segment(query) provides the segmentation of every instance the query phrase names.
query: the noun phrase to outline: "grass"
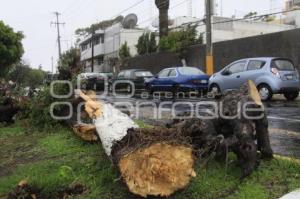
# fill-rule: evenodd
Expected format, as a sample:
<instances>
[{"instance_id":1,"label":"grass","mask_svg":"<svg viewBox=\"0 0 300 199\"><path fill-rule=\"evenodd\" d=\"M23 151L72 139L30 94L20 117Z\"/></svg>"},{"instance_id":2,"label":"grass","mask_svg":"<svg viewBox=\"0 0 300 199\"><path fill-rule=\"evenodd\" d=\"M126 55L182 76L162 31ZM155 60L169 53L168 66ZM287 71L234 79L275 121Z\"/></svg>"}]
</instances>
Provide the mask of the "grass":
<instances>
[{"instance_id":1,"label":"grass","mask_svg":"<svg viewBox=\"0 0 300 199\"><path fill-rule=\"evenodd\" d=\"M39 189L43 195L49 198L56 198L57 191L67 187L74 182L78 182L86 186L87 190L84 194L76 197L90 199L96 198L107 199L112 199L135 198L128 191L126 187L120 179L117 171L113 166L103 151L100 143L90 144L82 141L73 135L71 131L62 127L51 133L33 132L27 133L20 123L12 126L0 128L0 198L5 195L14 188L19 181L25 179L32 185ZM208 198L215 199L219 198L236 199L261 199L278 198L288 192L300 187L300 165L299 161L286 159L278 157L271 161L262 161L258 170L245 180L240 181L240 170L236 164L236 157L231 154L227 172L225 170L225 163L221 163L211 160L205 168L199 163L197 167L197 176L186 189L174 194L171 198L186 199L184 198L194 199Z\"/></svg>"}]
</instances>

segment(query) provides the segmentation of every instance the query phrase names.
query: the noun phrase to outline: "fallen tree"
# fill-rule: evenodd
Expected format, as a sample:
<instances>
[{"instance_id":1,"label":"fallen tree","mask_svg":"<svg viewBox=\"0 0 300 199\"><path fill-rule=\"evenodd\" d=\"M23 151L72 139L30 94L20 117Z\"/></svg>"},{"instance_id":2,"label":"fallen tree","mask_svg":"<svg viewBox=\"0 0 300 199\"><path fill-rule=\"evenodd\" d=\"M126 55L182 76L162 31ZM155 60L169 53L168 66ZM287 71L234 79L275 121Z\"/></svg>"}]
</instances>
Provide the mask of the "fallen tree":
<instances>
[{"instance_id":1,"label":"fallen tree","mask_svg":"<svg viewBox=\"0 0 300 199\"><path fill-rule=\"evenodd\" d=\"M14 121L14 116L20 111L20 107L17 106L10 97L6 97L0 106L0 122L13 123Z\"/></svg>"},{"instance_id":2,"label":"fallen tree","mask_svg":"<svg viewBox=\"0 0 300 199\"><path fill-rule=\"evenodd\" d=\"M133 120L127 115L118 110L109 104L95 101L81 92L80 97L86 101L85 109L91 118L95 119L96 128L104 149L106 153L119 170L124 181L132 193L145 197L149 195L160 196L168 196L174 193L174 192L187 186L190 181L196 174L194 170L194 165L197 157L204 158L216 151L217 156L222 158L226 157L229 151L233 151L237 156L243 172L243 177L249 175L258 165L259 160L257 150L258 148L264 157L273 157L268 135L266 115L262 108L263 106L254 83L250 81L238 91L227 93L221 100L224 107L224 112L219 116L228 116L210 120L205 120L197 118L184 120L177 120L166 127L156 127L148 129L139 129ZM245 116L242 112L249 114L250 118ZM239 109L238 103L245 106ZM233 117L237 115L241 115L241 117ZM256 138L258 145L255 143Z\"/></svg>"},{"instance_id":3,"label":"fallen tree","mask_svg":"<svg viewBox=\"0 0 300 199\"><path fill-rule=\"evenodd\" d=\"M91 117L96 119L95 124L104 149L107 154L118 168L122 176L130 191L138 195L145 197L148 195L163 196L169 196L177 190L183 188L189 183L191 178L196 175L194 169L194 158L193 149L188 138L181 135L179 131L175 132L171 129L162 127L151 129L139 129L133 120L127 115L118 110L109 104L95 102L85 95L81 93L81 97L86 101L86 110Z\"/></svg>"}]
</instances>

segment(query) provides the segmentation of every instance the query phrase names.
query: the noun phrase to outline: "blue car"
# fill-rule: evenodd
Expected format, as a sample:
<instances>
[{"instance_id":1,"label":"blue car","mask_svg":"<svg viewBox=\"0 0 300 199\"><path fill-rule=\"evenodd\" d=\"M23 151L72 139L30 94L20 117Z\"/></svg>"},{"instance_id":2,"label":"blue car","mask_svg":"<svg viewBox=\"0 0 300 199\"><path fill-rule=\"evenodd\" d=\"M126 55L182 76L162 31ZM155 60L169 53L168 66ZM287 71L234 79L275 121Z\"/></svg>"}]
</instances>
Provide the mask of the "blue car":
<instances>
[{"instance_id":1,"label":"blue car","mask_svg":"<svg viewBox=\"0 0 300 199\"><path fill-rule=\"evenodd\" d=\"M164 92L170 92L174 93L181 92L188 92L193 91L206 92L208 89L208 85L210 76L207 75L199 69L195 67L176 67L172 68L167 68L163 70L157 75L153 78L146 80L145 85L147 90L151 92L151 93L159 91Z\"/></svg>"}]
</instances>

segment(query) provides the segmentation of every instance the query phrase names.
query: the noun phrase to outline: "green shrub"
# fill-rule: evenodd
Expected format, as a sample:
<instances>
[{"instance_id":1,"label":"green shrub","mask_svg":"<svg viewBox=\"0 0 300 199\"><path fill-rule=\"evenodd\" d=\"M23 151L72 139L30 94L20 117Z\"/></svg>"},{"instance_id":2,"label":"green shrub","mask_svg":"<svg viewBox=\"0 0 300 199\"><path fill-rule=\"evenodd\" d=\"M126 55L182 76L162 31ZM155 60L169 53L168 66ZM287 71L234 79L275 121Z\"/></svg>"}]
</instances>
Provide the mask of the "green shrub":
<instances>
[{"instance_id":1,"label":"green shrub","mask_svg":"<svg viewBox=\"0 0 300 199\"><path fill-rule=\"evenodd\" d=\"M57 99L52 96L51 97L50 89L49 87L45 87L45 88L38 92L36 96L30 100L27 106L25 113L29 120L30 126L35 129L42 131L44 130L45 131L57 128L58 126L62 124L62 121L57 120L51 117L50 110L51 106L54 102L67 101L67 99ZM65 95L69 93L68 86L63 84L56 84L54 88L54 93L57 95ZM66 107L60 106L56 106L54 110L54 114L57 115L63 114L61 113L65 110L62 110Z\"/></svg>"}]
</instances>

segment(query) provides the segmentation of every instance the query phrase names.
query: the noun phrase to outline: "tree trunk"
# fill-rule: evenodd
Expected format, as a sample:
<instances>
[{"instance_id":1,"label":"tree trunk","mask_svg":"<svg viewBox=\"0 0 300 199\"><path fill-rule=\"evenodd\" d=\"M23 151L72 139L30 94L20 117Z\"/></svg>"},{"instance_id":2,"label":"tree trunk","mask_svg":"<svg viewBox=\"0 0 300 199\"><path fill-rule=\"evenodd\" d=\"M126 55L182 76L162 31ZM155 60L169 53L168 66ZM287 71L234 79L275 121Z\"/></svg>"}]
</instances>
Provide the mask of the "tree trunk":
<instances>
[{"instance_id":1,"label":"tree trunk","mask_svg":"<svg viewBox=\"0 0 300 199\"><path fill-rule=\"evenodd\" d=\"M170 0L155 0L156 5L159 10L159 24L160 38L165 37L163 36L168 36L168 27L169 23L168 19L169 1Z\"/></svg>"},{"instance_id":2,"label":"tree trunk","mask_svg":"<svg viewBox=\"0 0 300 199\"><path fill-rule=\"evenodd\" d=\"M96 103L81 93L81 97L87 101L86 110L92 118L96 118L95 122L96 128L106 154L110 157L112 161L118 168L125 182L132 193L145 197L149 195L158 196L168 196L174 193L174 192L187 186L191 178L195 176L193 147L191 146L190 139L182 135L180 131L164 127L149 129L139 129L133 120L127 115L118 110L109 104L101 103L101 105L97 105L101 111L90 108L95 106Z\"/></svg>"},{"instance_id":3,"label":"tree trunk","mask_svg":"<svg viewBox=\"0 0 300 199\"><path fill-rule=\"evenodd\" d=\"M150 195L155 196L169 196L178 190L185 188L193 177L197 175L194 170L195 157L205 158L215 152L222 158L226 158L229 151L233 151L237 155L239 164L243 172L243 177L250 175L253 170L257 168L259 160L258 156L257 149L261 150L261 153L267 157L272 157L272 151L270 144L267 126L266 114L262 108L263 106L256 88L253 82L249 81L246 85L239 90L227 93L220 101L223 106L223 112L218 119L210 120L205 120L196 118L192 119L175 121L167 127L158 127L147 129L139 129L133 120L127 115L116 109L112 105L94 101L90 98L82 93L80 95L86 102L85 109L91 118L95 118L95 124L104 149L106 153L119 170L124 181L132 193L145 197ZM262 116L253 119L247 116ZM258 141L258 147L255 142L256 138ZM223 116L233 117L229 119Z\"/></svg>"},{"instance_id":4,"label":"tree trunk","mask_svg":"<svg viewBox=\"0 0 300 199\"><path fill-rule=\"evenodd\" d=\"M256 87L252 81L249 81L238 90L229 92L224 95L220 102L223 108L223 116L221 116L215 122L217 133L225 136L225 140L219 147L219 156L225 157L224 152L230 150L237 154L238 159L243 172L243 177L249 176L258 165L259 159L257 152L258 149L263 157L272 158L273 154L270 144L268 128L268 123L265 111ZM232 118L230 119L224 117L224 116ZM256 139L258 144L255 143Z\"/></svg>"}]
</instances>

